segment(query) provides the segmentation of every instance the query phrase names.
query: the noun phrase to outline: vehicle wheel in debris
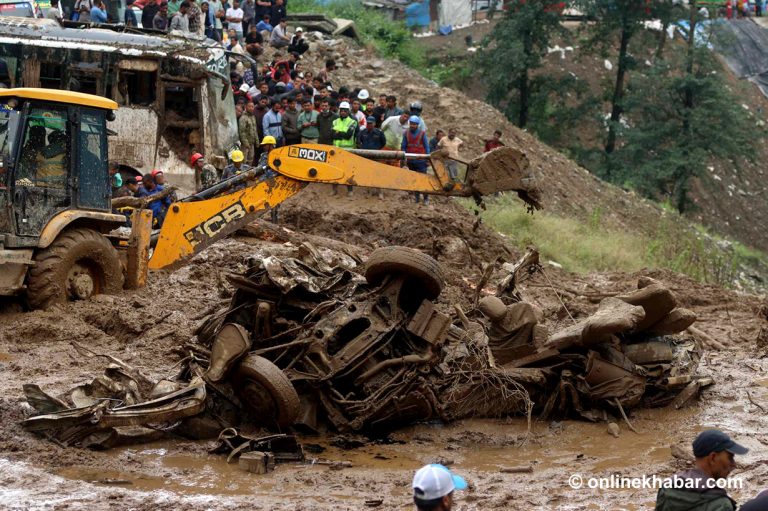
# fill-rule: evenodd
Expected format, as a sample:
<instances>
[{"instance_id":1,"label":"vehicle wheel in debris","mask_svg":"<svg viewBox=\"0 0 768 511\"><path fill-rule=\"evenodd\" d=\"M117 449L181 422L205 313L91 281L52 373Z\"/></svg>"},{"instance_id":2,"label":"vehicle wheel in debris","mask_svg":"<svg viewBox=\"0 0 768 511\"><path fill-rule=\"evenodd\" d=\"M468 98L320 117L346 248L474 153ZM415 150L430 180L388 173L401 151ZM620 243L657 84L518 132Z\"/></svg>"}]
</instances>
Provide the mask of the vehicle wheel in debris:
<instances>
[{"instance_id":1,"label":"vehicle wheel in debris","mask_svg":"<svg viewBox=\"0 0 768 511\"><path fill-rule=\"evenodd\" d=\"M234 379L234 385L239 397L257 417L263 417L264 425L276 425L280 428L285 428L293 424L298 417L300 409L300 403L298 394L285 373L270 361L262 357L250 354L243 359L235 370Z\"/></svg>"},{"instance_id":2,"label":"vehicle wheel in debris","mask_svg":"<svg viewBox=\"0 0 768 511\"><path fill-rule=\"evenodd\" d=\"M376 285L380 284L388 275L400 273L416 279L423 287L427 299L436 299L442 291L445 281L444 273L441 266L434 258L415 249L399 246L377 248L368 259L365 271L365 277L369 284Z\"/></svg>"},{"instance_id":3,"label":"vehicle wheel in debris","mask_svg":"<svg viewBox=\"0 0 768 511\"><path fill-rule=\"evenodd\" d=\"M117 252L108 240L99 232L85 228L76 228L65 231L58 236L50 246L37 252L34 257L35 265L30 268L27 278L27 302L32 309L45 309L55 304L73 300L85 299L98 294L115 294L123 288L124 277L121 263Z\"/></svg>"}]
</instances>

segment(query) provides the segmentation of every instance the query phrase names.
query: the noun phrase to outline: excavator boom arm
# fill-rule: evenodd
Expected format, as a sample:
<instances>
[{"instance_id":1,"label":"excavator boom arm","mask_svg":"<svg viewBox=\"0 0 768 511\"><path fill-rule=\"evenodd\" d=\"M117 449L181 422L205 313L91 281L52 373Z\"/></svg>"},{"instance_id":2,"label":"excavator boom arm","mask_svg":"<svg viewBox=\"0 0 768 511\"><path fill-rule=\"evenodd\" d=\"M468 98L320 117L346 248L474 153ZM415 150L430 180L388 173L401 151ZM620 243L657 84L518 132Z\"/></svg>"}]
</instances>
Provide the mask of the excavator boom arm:
<instances>
[{"instance_id":1,"label":"excavator boom arm","mask_svg":"<svg viewBox=\"0 0 768 511\"><path fill-rule=\"evenodd\" d=\"M470 161L464 182L456 182L450 179L440 155L407 155L397 152L391 152L396 158L405 156L427 160L431 163L435 175L413 171L364 158L361 154L382 156L382 152L348 151L336 147L313 144L302 144L283 147L270 152L268 166L278 174L267 178L268 169L253 169L180 202L173 203L167 213L160 231L148 267L154 269L177 266L203 249L247 224L255 214L278 205L298 192L310 182L338 184L455 196L479 195L474 177L485 174L491 176L491 181L499 179L498 164L484 166ZM507 189L514 190L527 202L538 208L538 192L526 164L509 170L506 177ZM242 189L220 195L215 195L242 183L247 185ZM521 162L525 156L520 154Z\"/></svg>"}]
</instances>

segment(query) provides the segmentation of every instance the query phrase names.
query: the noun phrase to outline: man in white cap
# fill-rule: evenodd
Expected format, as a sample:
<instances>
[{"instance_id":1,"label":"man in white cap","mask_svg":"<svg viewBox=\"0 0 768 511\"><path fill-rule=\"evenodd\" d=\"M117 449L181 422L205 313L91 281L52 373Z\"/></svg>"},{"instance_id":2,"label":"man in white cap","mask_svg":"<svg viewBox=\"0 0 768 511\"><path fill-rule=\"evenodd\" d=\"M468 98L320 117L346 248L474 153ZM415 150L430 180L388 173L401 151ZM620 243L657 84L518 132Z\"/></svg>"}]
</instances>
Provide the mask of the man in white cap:
<instances>
[{"instance_id":1,"label":"man in white cap","mask_svg":"<svg viewBox=\"0 0 768 511\"><path fill-rule=\"evenodd\" d=\"M304 54L309 48L309 44L307 42L303 37L303 31L302 27L296 27L294 34L291 38L288 48L288 53L296 53L300 55Z\"/></svg>"},{"instance_id":2,"label":"man in white cap","mask_svg":"<svg viewBox=\"0 0 768 511\"><path fill-rule=\"evenodd\" d=\"M415 505L418 511L451 511L453 502L453 491L458 490L463 490L467 488L467 482L461 477L451 473L447 467L439 464L431 464L423 467L415 473L412 485Z\"/></svg>"}]
</instances>

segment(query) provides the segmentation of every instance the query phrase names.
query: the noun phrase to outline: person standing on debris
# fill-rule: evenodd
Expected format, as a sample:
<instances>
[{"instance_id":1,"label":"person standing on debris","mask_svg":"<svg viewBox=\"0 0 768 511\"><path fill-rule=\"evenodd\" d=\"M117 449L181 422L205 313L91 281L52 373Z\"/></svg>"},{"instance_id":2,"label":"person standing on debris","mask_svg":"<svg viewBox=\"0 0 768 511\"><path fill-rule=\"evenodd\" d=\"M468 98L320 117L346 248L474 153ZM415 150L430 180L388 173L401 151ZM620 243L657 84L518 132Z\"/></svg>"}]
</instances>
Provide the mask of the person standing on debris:
<instances>
[{"instance_id":1,"label":"person standing on debris","mask_svg":"<svg viewBox=\"0 0 768 511\"><path fill-rule=\"evenodd\" d=\"M272 5L270 13L271 15L271 21L272 25L276 28L278 24L286 18L286 11L283 0L274 0L274 4Z\"/></svg>"},{"instance_id":2,"label":"person standing on debris","mask_svg":"<svg viewBox=\"0 0 768 511\"><path fill-rule=\"evenodd\" d=\"M108 19L105 6L103 0L94 0L91 10L90 14L91 18L91 22L96 23L107 23Z\"/></svg>"},{"instance_id":3,"label":"person standing on debris","mask_svg":"<svg viewBox=\"0 0 768 511\"><path fill-rule=\"evenodd\" d=\"M271 136L275 138L277 147L283 146L282 115L280 111L281 103L275 100L272 100L269 111L264 116L262 123L264 136Z\"/></svg>"},{"instance_id":4,"label":"person standing on debris","mask_svg":"<svg viewBox=\"0 0 768 511\"><path fill-rule=\"evenodd\" d=\"M394 116L399 116L404 113L402 109L397 106L397 98L393 95L389 95L386 99L386 109L384 115L386 120L387 119Z\"/></svg>"},{"instance_id":5,"label":"person standing on debris","mask_svg":"<svg viewBox=\"0 0 768 511\"><path fill-rule=\"evenodd\" d=\"M154 30L167 31L168 27L168 4L165 2L163 2L160 7L158 13L153 17L153 26Z\"/></svg>"},{"instance_id":6,"label":"person standing on debris","mask_svg":"<svg viewBox=\"0 0 768 511\"><path fill-rule=\"evenodd\" d=\"M228 29L236 31L237 39L240 40L243 38L243 26L244 12L240 5L238 0L233 0L232 6L226 12L226 19L228 23Z\"/></svg>"},{"instance_id":7,"label":"person standing on debris","mask_svg":"<svg viewBox=\"0 0 768 511\"><path fill-rule=\"evenodd\" d=\"M181 4L179 10L173 17L170 24L170 30L172 31L176 30L187 33L190 32L189 20L188 14L190 6L188 0L184 0Z\"/></svg>"},{"instance_id":8,"label":"person standing on debris","mask_svg":"<svg viewBox=\"0 0 768 511\"><path fill-rule=\"evenodd\" d=\"M335 60L331 59L326 60L324 68L317 73L317 77L321 79L322 82L326 84L330 84L330 73L336 69L336 65Z\"/></svg>"},{"instance_id":9,"label":"person standing on debris","mask_svg":"<svg viewBox=\"0 0 768 511\"><path fill-rule=\"evenodd\" d=\"M453 495L455 491L465 490L468 486L465 480L461 477L452 473L447 467L439 464L431 464L423 467L415 473L412 484L414 503L418 511L451 511L453 502Z\"/></svg>"},{"instance_id":10,"label":"person standing on debris","mask_svg":"<svg viewBox=\"0 0 768 511\"><path fill-rule=\"evenodd\" d=\"M438 129L435 134L435 138L434 136L429 142L430 148L430 153L435 152L438 148L437 146L440 141L445 135L444 131L440 129Z\"/></svg>"},{"instance_id":11,"label":"person standing on debris","mask_svg":"<svg viewBox=\"0 0 768 511\"><path fill-rule=\"evenodd\" d=\"M195 174L196 191L200 191L209 188L218 182L218 173L215 167L211 164L206 162L204 156L200 153L194 153L191 157L190 162Z\"/></svg>"},{"instance_id":12,"label":"person standing on debris","mask_svg":"<svg viewBox=\"0 0 768 511\"><path fill-rule=\"evenodd\" d=\"M500 141L502 134L501 130L496 130L493 134L493 138L485 141L485 145L484 152L488 152L496 148L504 146L504 143Z\"/></svg>"},{"instance_id":13,"label":"person standing on debris","mask_svg":"<svg viewBox=\"0 0 768 511\"><path fill-rule=\"evenodd\" d=\"M386 137L382 131L376 127L376 121L375 117L371 115L366 120L365 129L361 129L358 134L357 143L359 149L376 150L382 150L386 145Z\"/></svg>"},{"instance_id":14,"label":"person standing on debris","mask_svg":"<svg viewBox=\"0 0 768 511\"><path fill-rule=\"evenodd\" d=\"M160 8L161 0L135 0L132 5L141 9L141 24L143 28L151 28L153 25L153 20Z\"/></svg>"},{"instance_id":15,"label":"person standing on debris","mask_svg":"<svg viewBox=\"0 0 768 511\"><path fill-rule=\"evenodd\" d=\"M270 45L275 48L281 48L289 46L290 42L290 39L287 35L287 27L286 20L282 19L274 28L271 33L270 40Z\"/></svg>"},{"instance_id":16,"label":"person standing on debris","mask_svg":"<svg viewBox=\"0 0 768 511\"><path fill-rule=\"evenodd\" d=\"M405 113L398 114L400 115L389 117L385 120L381 127L386 137L387 142L386 147L387 149L396 150L400 149L405 132L408 128L408 120L409 116Z\"/></svg>"},{"instance_id":17,"label":"person standing on debris","mask_svg":"<svg viewBox=\"0 0 768 511\"><path fill-rule=\"evenodd\" d=\"M320 111L317 117L318 140L318 144L333 145L333 125L338 116L330 110L330 103L328 99L322 99L320 102Z\"/></svg>"},{"instance_id":18,"label":"person standing on debris","mask_svg":"<svg viewBox=\"0 0 768 511\"><path fill-rule=\"evenodd\" d=\"M62 15L59 9L59 0L51 0L51 7L46 10L45 14L45 18L54 20L60 23L62 19Z\"/></svg>"},{"instance_id":19,"label":"person standing on debris","mask_svg":"<svg viewBox=\"0 0 768 511\"><path fill-rule=\"evenodd\" d=\"M253 102L249 100L246 104L245 111L238 121L238 129L240 142L242 150L245 156L245 161L249 163L253 163L255 156L255 145L259 143L257 121L255 114L255 106Z\"/></svg>"},{"instance_id":20,"label":"person standing on debris","mask_svg":"<svg viewBox=\"0 0 768 511\"><path fill-rule=\"evenodd\" d=\"M209 18L212 18L212 28L215 36L210 38L219 42L221 42L223 38L223 25L222 21L226 16L226 14L221 0L208 0L209 6Z\"/></svg>"},{"instance_id":21,"label":"person standing on debris","mask_svg":"<svg viewBox=\"0 0 768 511\"><path fill-rule=\"evenodd\" d=\"M262 54L263 50L263 38L257 29L257 25L252 23L249 27L247 34L245 37L245 49L254 59ZM256 71L256 68L251 69L252 73Z\"/></svg>"},{"instance_id":22,"label":"person standing on debris","mask_svg":"<svg viewBox=\"0 0 768 511\"><path fill-rule=\"evenodd\" d=\"M333 141L334 146L342 148L350 149L355 147L355 134L358 126L356 121L350 115L350 104L346 101L339 104L339 117L333 121L332 130ZM347 184L347 196L351 197L353 193L353 187ZM338 194L338 190L337 185L333 185L333 191L334 195Z\"/></svg>"},{"instance_id":23,"label":"person standing on debris","mask_svg":"<svg viewBox=\"0 0 768 511\"><path fill-rule=\"evenodd\" d=\"M658 492L655 507L656 511L684 511L688 510L707 511L734 511L737 505L727 494L726 490L717 486L717 481L726 478L736 466L734 456L746 454L748 449L738 444L722 431L713 429L701 432L693 442L693 453L695 457L695 468L683 472L674 476L685 481L684 488L661 488Z\"/></svg>"},{"instance_id":24,"label":"person standing on debris","mask_svg":"<svg viewBox=\"0 0 768 511\"><path fill-rule=\"evenodd\" d=\"M295 97L287 97L287 107L282 115L281 124L283 135L285 139L285 145L292 145L301 143L301 131L298 124L299 111L296 107L296 102Z\"/></svg>"},{"instance_id":25,"label":"person standing on debris","mask_svg":"<svg viewBox=\"0 0 768 511\"><path fill-rule=\"evenodd\" d=\"M188 32L196 34L203 34L204 26L202 19L202 12L199 6L196 2L196 0L185 0L188 4L188 11L186 15L188 19Z\"/></svg>"},{"instance_id":26,"label":"person standing on debris","mask_svg":"<svg viewBox=\"0 0 768 511\"><path fill-rule=\"evenodd\" d=\"M413 101L409 106L410 112L410 116L416 116L419 118L420 122L419 128L426 133L428 132L427 126L423 118L422 114L423 108L422 103L418 101Z\"/></svg>"},{"instance_id":27,"label":"person standing on debris","mask_svg":"<svg viewBox=\"0 0 768 511\"><path fill-rule=\"evenodd\" d=\"M445 160L445 166L449 173L450 179L456 181L458 174L457 161L460 157L459 152L463 145L463 141L457 137L455 128L450 128L447 137L443 137L438 143L438 148L446 150L449 159Z\"/></svg>"},{"instance_id":28,"label":"person standing on debris","mask_svg":"<svg viewBox=\"0 0 768 511\"><path fill-rule=\"evenodd\" d=\"M298 125L301 131L302 143L318 143L319 134L318 125L318 112L312 108L312 103L310 99L304 99L302 106L302 111L298 118Z\"/></svg>"},{"instance_id":29,"label":"person standing on debris","mask_svg":"<svg viewBox=\"0 0 768 511\"><path fill-rule=\"evenodd\" d=\"M384 149L386 142L386 138L383 132L376 127L376 118L371 114L366 120L365 129L361 129L358 134L357 143L359 149L378 150ZM380 200L384 199L383 192L379 189L371 189L371 193L378 196Z\"/></svg>"},{"instance_id":30,"label":"person standing on debris","mask_svg":"<svg viewBox=\"0 0 768 511\"><path fill-rule=\"evenodd\" d=\"M256 22L255 17L256 6L254 0L243 0L240 6L243 11L243 33L247 34L251 25L255 25Z\"/></svg>"},{"instance_id":31,"label":"person standing on debris","mask_svg":"<svg viewBox=\"0 0 768 511\"><path fill-rule=\"evenodd\" d=\"M402 139L401 150L404 152L414 154L429 154L429 143L425 132L419 128L420 120L418 116L412 115L408 120L409 127L404 134ZM422 159L409 159L407 161L408 168L413 171L426 174L428 165L426 160ZM429 205L429 196L423 193L423 205ZM421 194L419 192L414 192L415 200L418 204Z\"/></svg>"}]
</instances>

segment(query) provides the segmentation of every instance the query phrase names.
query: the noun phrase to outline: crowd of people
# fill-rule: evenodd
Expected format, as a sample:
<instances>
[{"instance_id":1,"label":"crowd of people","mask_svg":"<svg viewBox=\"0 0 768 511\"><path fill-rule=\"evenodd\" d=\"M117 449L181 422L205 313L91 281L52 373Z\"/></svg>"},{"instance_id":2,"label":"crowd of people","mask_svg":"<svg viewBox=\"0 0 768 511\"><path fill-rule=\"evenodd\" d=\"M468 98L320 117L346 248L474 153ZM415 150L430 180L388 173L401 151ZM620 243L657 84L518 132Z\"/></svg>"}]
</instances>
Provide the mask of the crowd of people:
<instances>
[{"instance_id":1,"label":"crowd of people","mask_svg":"<svg viewBox=\"0 0 768 511\"><path fill-rule=\"evenodd\" d=\"M201 34L221 43L230 53L230 79L238 126L240 148L230 152L228 165L221 174L199 153L193 154L189 162L195 173L197 191L258 166L265 166L267 153L273 148L302 143L316 143L350 149L401 151L415 156L403 162L392 158L392 165L405 165L412 171L426 173L429 165L425 155L443 149L449 158L445 165L451 179L458 179L463 142L455 129L437 129L431 138L423 114L423 106L418 99L401 108L395 95L383 92L376 96L363 87L351 87L338 84L335 76L336 62L328 58L320 70L304 69L302 58L311 49L301 26L292 31L287 28L285 0L206 0L199 3L195 0L135 0L132 5L142 9L141 24L159 30L176 30ZM138 197L163 191L163 182L153 184L154 173L135 178L137 182L113 187L121 194L130 193ZM161 225L168 198L153 204L156 222ZM498 130L485 146L486 151L502 146ZM76 8L95 6L102 0L77 0ZM428 196L415 195L416 202L428 203ZM263 53L267 46L273 48L268 62ZM126 24L132 24L131 13L126 13ZM348 186L347 195L353 195L353 188ZM380 199L384 195L377 190Z\"/></svg>"},{"instance_id":2,"label":"crowd of people","mask_svg":"<svg viewBox=\"0 0 768 511\"><path fill-rule=\"evenodd\" d=\"M324 68L316 72L303 69L301 52L291 51L285 54L276 53L272 60L257 70L239 65L234 66L230 76L238 123L241 148L247 165L256 164L262 152L261 140L267 136L274 140L274 147L303 143L315 143L351 149L402 151L414 155L426 155L441 149L447 151L446 167L452 179L458 179L458 163L464 143L453 128L446 131L438 128L431 139L423 115L423 107L420 101L410 102L405 109L400 107L396 95L384 93L374 96L364 87L335 86L333 75L337 65L333 59L326 60ZM407 160L406 165L412 171L426 173L428 166L426 159L414 157ZM501 132L497 131L492 139L486 141L486 151L502 146ZM302 39L302 31L299 26L291 39L290 46L296 46ZM346 193L351 196L354 190L349 186ZM259 53L253 51L252 56L257 57ZM426 195L422 202L429 203ZM421 201L417 193L416 202Z\"/></svg>"}]
</instances>

